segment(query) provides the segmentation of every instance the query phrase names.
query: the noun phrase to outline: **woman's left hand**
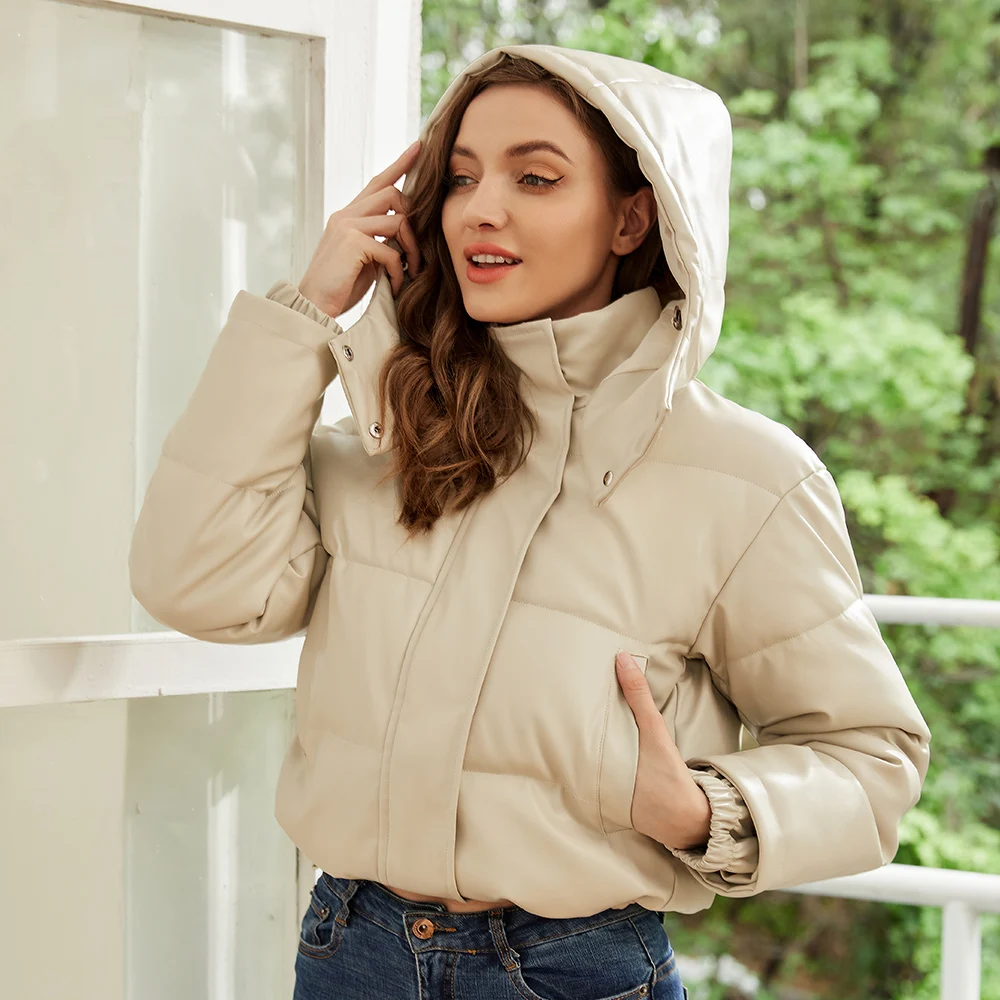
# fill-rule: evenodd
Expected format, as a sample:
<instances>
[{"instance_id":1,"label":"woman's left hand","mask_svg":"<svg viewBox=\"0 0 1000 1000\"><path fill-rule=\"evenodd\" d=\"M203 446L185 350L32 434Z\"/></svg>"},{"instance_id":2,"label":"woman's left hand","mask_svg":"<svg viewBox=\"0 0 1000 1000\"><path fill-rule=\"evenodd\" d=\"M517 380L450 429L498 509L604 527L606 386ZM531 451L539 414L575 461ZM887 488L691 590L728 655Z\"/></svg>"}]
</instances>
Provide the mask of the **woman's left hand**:
<instances>
[{"instance_id":1,"label":"woman's left hand","mask_svg":"<svg viewBox=\"0 0 1000 1000\"><path fill-rule=\"evenodd\" d=\"M628 653L620 652L616 659L618 680L639 728L639 751L635 788L631 808L632 825L634 829L673 849L695 849L707 845L710 834L711 805L704 791L695 783L651 694L645 675Z\"/></svg>"}]
</instances>

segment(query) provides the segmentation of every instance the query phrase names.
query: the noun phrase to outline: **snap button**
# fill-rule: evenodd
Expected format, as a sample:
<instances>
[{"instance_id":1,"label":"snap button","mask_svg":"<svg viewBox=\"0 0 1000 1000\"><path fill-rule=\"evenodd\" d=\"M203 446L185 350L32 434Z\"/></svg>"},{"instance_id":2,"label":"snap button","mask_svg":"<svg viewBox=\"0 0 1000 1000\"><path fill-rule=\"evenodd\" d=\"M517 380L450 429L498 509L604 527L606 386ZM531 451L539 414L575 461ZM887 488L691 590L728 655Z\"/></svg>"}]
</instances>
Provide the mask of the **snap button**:
<instances>
[{"instance_id":1,"label":"snap button","mask_svg":"<svg viewBox=\"0 0 1000 1000\"><path fill-rule=\"evenodd\" d=\"M430 919L423 917L416 920L412 926L413 933L419 938L425 940L430 938L433 934L435 930L435 925Z\"/></svg>"},{"instance_id":2,"label":"snap button","mask_svg":"<svg viewBox=\"0 0 1000 1000\"><path fill-rule=\"evenodd\" d=\"M372 422L369 427L369 435L375 438L381 438L383 431L382 425L377 422Z\"/></svg>"},{"instance_id":3,"label":"snap button","mask_svg":"<svg viewBox=\"0 0 1000 1000\"><path fill-rule=\"evenodd\" d=\"M345 358L349 361L353 359L353 352L352 348L348 345L344 345L342 350Z\"/></svg>"},{"instance_id":4,"label":"snap button","mask_svg":"<svg viewBox=\"0 0 1000 1000\"><path fill-rule=\"evenodd\" d=\"M609 470L603 475L603 481L604 485L609 485L612 481L614 477L613 471Z\"/></svg>"},{"instance_id":5,"label":"snap button","mask_svg":"<svg viewBox=\"0 0 1000 1000\"><path fill-rule=\"evenodd\" d=\"M673 325L678 332L683 326L682 312L679 306L675 306L673 317Z\"/></svg>"}]
</instances>

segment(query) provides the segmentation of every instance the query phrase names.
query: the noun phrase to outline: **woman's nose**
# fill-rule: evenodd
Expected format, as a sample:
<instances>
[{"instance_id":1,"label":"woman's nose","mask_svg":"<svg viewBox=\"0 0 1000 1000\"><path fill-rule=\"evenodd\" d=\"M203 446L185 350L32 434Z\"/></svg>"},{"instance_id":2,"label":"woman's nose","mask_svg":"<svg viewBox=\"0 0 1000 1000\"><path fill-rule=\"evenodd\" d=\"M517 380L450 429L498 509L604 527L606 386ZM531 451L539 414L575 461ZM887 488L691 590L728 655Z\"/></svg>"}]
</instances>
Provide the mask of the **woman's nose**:
<instances>
[{"instance_id":1,"label":"woman's nose","mask_svg":"<svg viewBox=\"0 0 1000 1000\"><path fill-rule=\"evenodd\" d=\"M475 228L483 222L488 222L494 225L502 225L506 217L506 207L504 203L504 198L499 185L494 185L478 183L475 188L467 197L463 207L464 221L469 228Z\"/></svg>"}]
</instances>

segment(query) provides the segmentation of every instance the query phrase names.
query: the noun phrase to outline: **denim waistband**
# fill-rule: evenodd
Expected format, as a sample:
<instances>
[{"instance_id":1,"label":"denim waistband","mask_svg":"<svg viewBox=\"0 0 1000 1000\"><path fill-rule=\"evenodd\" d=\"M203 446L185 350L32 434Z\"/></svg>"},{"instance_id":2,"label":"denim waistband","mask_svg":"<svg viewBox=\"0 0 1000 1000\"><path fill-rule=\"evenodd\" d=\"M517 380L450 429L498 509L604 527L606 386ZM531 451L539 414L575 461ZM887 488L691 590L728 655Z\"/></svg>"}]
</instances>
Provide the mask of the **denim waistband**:
<instances>
[{"instance_id":1,"label":"denim waistband","mask_svg":"<svg viewBox=\"0 0 1000 1000\"><path fill-rule=\"evenodd\" d=\"M379 883L371 880L340 877L324 872L319 877L325 888L340 900L342 924L352 912L362 915L405 940L414 951L439 950L472 951L502 949L503 945L517 950L545 941L550 941L631 918L644 942L653 940L648 921L661 922L660 914L634 902L621 909L610 908L589 916L566 918L548 918L531 913L516 905L465 913L450 913L442 903L411 901L397 895Z\"/></svg>"}]
</instances>

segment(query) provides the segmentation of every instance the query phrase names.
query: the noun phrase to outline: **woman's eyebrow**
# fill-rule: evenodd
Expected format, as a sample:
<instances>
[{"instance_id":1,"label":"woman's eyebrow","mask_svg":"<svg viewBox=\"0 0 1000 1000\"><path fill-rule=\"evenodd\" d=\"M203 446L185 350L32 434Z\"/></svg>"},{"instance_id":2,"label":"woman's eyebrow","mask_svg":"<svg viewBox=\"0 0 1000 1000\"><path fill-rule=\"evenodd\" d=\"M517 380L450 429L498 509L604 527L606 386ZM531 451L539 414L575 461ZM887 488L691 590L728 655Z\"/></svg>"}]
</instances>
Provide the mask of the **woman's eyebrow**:
<instances>
[{"instance_id":1,"label":"woman's eyebrow","mask_svg":"<svg viewBox=\"0 0 1000 1000\"><path fill-rule=\"evenodd\" d=\"M504 156L508 159L527 155L533 152L541 150L551 152L561 157L573 166L573 162L565 152L555 144L547 140L538 139L513 144L504 151ZM478 160L477 156L470 148L455 144L452 148L452 155L464 156L473 159Z\"/></svg>"}]
</instances>

